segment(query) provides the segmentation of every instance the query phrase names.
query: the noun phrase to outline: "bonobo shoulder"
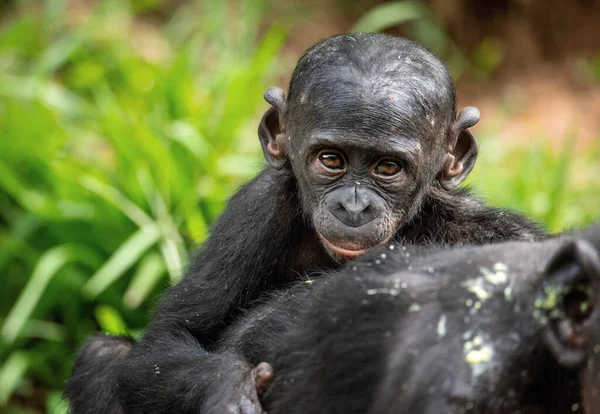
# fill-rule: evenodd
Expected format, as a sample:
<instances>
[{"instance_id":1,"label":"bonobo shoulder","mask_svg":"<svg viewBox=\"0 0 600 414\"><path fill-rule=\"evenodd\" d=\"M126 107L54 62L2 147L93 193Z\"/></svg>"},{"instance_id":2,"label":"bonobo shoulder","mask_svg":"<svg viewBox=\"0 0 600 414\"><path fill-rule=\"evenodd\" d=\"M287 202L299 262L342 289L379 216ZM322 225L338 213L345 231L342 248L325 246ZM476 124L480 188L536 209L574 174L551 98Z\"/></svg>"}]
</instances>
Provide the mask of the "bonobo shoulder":
<instances>
[{"instance_id":1,"label":"bonobo shoulder","mask_svg":"<svg viewBox=\"0 0 600 414\"><path fill-rule=\"evenodd\" d=\"M260 199L261 196L275 196L285 194L287 190L293 190L297 184L293 174L289 169L277 170L267 167L266 167L255 177L240 187L239 191L231 197L231 202L237 197L251 197L254 199L259 199L264 202L269 200Z\"/></svg>"},{"instance_id":2,"label":"bonobo shoulder","mask_svg":"<svg viewBox=\"0 0 600 414\"><path fill-rule=\"evenodd\" d=\"M480 240L481 243L485 243L499 241L533 241L547 239L549 235L542 225L517 212L510 209L493 207L480 202L468 189L455 191L465 204L474 206L471 208L465 207L463 220L467 223L475 223L480 229L487 230L486 238Z\"/></svg>"},{"instance_id":3,"label":"bonobo shoulder","mask_svg":"<svg viewBox=\"0 0 600 414\"><path fill-rule=\"evenodd\" d=\"M244 227L244 223L251 223L258 225L266 221L279 210L284 212L296 210L297 200L290 195L295 195L296 181L292 173L288 170L274 170L270 168L265 168L255 177L240 187L238 191L229 199L220 219L216 222L211 235L219 237L223 235L236 235L255 226ZM231 229L235 223L237 227L233 233Z\"/></svg>"},{"instance_id":4,"label":"bonobo shoulder","mask_svg":"<svg viewBox=\"0 0 600 414\"><path fill-rule=\"evenodd\" d=\"M421 210L408 226L398 231L398 238L420 243L477 244L492 243L502 241L528 241L541 240L549 237L548 233L537 223L517 213L507 209L491 207L486 205L473 195L470 189L464 188L447 191L437 187L433 187L424 198Z\"/></svg>"}]
</instances>

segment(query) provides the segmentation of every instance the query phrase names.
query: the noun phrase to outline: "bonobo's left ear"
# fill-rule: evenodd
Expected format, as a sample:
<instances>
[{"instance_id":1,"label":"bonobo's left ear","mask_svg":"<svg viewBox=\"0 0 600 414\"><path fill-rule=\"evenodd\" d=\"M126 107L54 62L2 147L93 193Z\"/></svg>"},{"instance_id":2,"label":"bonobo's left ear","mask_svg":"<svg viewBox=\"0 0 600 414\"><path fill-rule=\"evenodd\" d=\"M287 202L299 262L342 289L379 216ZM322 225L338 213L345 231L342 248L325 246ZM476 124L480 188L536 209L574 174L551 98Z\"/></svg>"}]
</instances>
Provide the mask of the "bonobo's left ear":
<instances>
[{"instance_id":1,"label":"bonobo's left ear","mask_svg":"<svg viewBox=\"0 0 600 414\"><path fill-rule=\"evenodd\" d=\"M264 95L265 100L272 105L263 116L259 126L258 133L265 158L272 167L276 169L281 169L287 161L287 157L284 148L284 138L283 127L281 119L286 107L285 93L282 89L273 87L268 89Z\"/></svg>"},{"instance_id":2,"label":"bonobo's left ear","mask_svg":"<svg viewBox=\"0 0 600 414\"><path fill-rule=\"evenodd\" d=\"M474 107L466 107L460 111L456 120L450 127L446 143L447 147L442 169L438 179L442 187L447 190L455 188L466 178L474 166L477 156L478 151L476 142L473 135L468 129L477 123L480 118L480 113L478 109Z\"/></svg>"},{"instance_id":3,"label":"bonobo's left ear","mask_svg":"<svg viewBox=\"0 0 600 414\"><path fill-rule=\"evenodd\" d=\"M543 334L545 344L559 363L564 367L573 368L580 366L591 353L591 349L600 349L600 327L599 323L600 293L600 260L594 247L586 241L580 239L566 244L554 256L547 267L545 272L546 278L544 284L543 299L537 301L548 319L548 323Z\"/></svg>"}]
</instances>

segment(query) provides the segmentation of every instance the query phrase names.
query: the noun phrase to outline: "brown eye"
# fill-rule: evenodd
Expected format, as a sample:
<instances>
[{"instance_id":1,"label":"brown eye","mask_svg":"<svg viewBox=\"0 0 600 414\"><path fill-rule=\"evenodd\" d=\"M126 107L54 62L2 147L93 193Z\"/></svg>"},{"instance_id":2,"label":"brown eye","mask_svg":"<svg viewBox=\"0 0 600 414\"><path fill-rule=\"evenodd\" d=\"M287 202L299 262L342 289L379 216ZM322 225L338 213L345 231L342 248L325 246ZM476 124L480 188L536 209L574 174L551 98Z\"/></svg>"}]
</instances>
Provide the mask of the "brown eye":
<instances>
[{"instance_id":1,"label":"brown eye","mask_svg":"<svg viewBox=\"0 0 600 414\"><path fill-rule=\"evenodd\" d=\"M399 163L389 160L383 160L376 166L374 170L374 174L388 177L396 175L402 170L402 168Z\"/></svg>"},{"instance_id":2,"label":"brown eye","mask_svg":"<svg viewBox=\"0 0 600 414\"><path fill-rule=\"evenodd\" d=\"M318 157L320 163L325 167L332 170L341 170L345 168L345 164L344 160L340 154L333 152L322 152Z\"/></svg>"}]
</instances>

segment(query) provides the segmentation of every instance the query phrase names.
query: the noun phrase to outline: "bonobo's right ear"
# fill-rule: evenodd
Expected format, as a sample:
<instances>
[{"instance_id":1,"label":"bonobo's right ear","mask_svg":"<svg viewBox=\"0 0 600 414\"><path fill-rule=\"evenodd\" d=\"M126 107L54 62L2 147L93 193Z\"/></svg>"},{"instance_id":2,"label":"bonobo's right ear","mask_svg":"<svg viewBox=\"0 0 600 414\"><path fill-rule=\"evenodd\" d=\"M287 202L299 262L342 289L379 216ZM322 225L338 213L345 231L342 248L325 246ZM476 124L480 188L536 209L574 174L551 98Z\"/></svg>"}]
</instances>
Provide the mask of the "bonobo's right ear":
<instances>
[{"instance_id":1,"label":"bonobo's right ear","mask_svg":"<svg viewBox=\"0 0 600 414\"><path fill-rule=\"evenodd\" d=\"M474 107L465 107L460 112L457 118L450 127L446 142L446 152L441 171L438 179L441 185L444 189L449 190L456 188L467 176L474 166L478 154L477 145L474 137L468 129L479 121L480 117L480 113L478 109Z\"/></svg>"},{"instance_id":2,"label":"bonobo's right ear","mask_svg":"<svg viewBox=\"0 0 600 414\"><path fill-rule=\"evenodd\" d=\"M543 299L536 301L545 313L544 318L548 318L543 337L546 345L558 362L564 367L573 368L580 366L591 354L591 349L598 349L600 338L599 312L600 306L600 259L594 247L585 240L576 240L566 244L556 253L546 268L544 286Z\"/></svg>"},{"instance_id":3,"label":"bonobo's right ear","mask_svg":"<svg viewBox=\"0 0 600 414\"><path fill-rule=\"evenodd\" d=\"M263 116L259 126L258 133L265 158L270 165L276 169L281 169L287 161L287 157L284 147L284 129L282 123L282 116L285 110L287 104L285 98L284 90L274 87L268 89L264 95L265 99L271 106Z\"/></svg>"}]
</instances>

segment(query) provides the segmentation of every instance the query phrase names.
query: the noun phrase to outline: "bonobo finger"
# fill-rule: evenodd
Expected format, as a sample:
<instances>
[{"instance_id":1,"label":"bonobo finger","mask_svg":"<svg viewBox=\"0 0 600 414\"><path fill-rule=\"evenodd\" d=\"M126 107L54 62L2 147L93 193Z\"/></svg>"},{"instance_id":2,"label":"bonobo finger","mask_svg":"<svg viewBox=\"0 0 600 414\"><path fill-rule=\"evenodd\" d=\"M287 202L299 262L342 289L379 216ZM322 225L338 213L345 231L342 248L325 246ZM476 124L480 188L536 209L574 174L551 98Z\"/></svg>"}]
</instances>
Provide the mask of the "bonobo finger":
<instances>
[{"instance_id":1,"label":"bonobo finger","mask_svg":"<svg viewBox=\"0 0 600 414\"><path fill-rule=\"evenodd\" d=\"M261 362L255 367L253 371L255 382L256 389L258 393L265 391L267 387L271 382L273 377L273 369L270 363L265 362Z\"/></svg>"}]
</instances>

